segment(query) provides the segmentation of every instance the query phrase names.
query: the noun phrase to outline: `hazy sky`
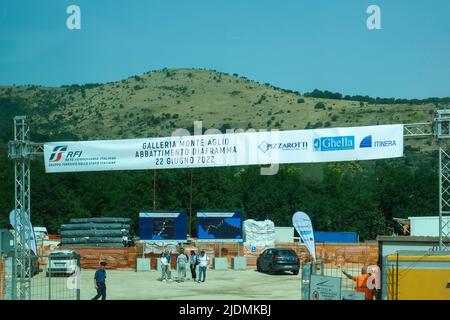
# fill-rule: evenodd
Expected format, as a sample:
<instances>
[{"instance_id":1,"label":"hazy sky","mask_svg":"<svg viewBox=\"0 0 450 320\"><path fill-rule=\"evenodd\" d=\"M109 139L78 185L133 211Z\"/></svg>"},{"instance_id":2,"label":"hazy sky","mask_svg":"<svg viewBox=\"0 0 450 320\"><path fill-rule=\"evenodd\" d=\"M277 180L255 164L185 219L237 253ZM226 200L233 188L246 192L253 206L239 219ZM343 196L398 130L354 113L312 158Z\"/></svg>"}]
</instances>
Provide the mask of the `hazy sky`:
<instances>
[{"instance_id":1,"label":"hazy sky","mask_svg":"<svg viewBox=\"0 0 450 320\"><path fill-rule=\"evenodd\" d=\"M65 84L117 81L133 75L166 67L171 68L187 67L204 68L243 75L251 79L302 92L319 88L343 93L387 97L422 98L432 96L450 96L450 0L276 0L191 0L134 0L130 1L116 0L50 0L22 1L2 1L0 9L0 85L27 84L54 86ZM371 3L381 7L382 30L368 30L366 26L367 15L366 10ZM81 30L68 30L66 26L66 9L72 3L81 7Z\"/></svg>"}]
</instances>

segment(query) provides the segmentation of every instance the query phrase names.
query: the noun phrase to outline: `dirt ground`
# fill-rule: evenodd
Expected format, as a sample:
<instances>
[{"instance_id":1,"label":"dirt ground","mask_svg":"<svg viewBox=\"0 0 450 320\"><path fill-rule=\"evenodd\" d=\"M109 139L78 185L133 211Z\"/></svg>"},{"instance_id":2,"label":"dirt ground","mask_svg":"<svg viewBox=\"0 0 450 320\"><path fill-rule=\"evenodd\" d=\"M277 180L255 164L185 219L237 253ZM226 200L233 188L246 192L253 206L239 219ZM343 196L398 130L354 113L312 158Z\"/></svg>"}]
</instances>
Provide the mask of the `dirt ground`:
<instances>
[{"instance_id":1,"label":"dirt ground","mask_svg":"<svg viewBox=\"0 0 450 320\"><path fill-rule=\"evenodd\" d=\"M241 271L227 270L223 271L208 269L206 275L206 282L199 283L188 280L182 283L175 282L160 282L161 271L137 272L130 270L107 270L107 299L162 299L166 300L175 299L190 299L211 300L218 299L231 300L276 299L297 300L301 298L301 279L300 275L295 276L288 272L281 275L269 275L250 270ZM81 270L81 299L91 299L96 293L93 283L94 270ZM172 276L176 276L176 271L172 269Z\"/></svg>"}]
</instances>

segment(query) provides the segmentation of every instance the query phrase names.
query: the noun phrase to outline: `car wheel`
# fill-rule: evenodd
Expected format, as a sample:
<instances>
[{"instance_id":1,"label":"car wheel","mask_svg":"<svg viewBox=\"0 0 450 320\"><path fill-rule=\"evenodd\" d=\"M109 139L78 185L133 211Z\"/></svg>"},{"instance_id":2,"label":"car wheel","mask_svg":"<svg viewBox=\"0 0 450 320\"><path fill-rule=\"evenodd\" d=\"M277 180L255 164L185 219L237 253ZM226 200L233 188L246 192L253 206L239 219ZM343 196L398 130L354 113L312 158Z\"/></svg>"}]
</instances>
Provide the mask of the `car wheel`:
<instances>
[{"instance_id":1,"label":"car wheel","mask_svg":"<svg viewBox=\"0 0 450 320\"><path fill-rule=\"evenodd\" d=\"M293 272L293 275L298 275L299 274L299 270L298 269L296 270L291 271Z\"/></svg>"},{"instance_id":2,"label":"car wheel","mask_svg":"<svg viewBox=\"0 0 450 320\"><path fill-rule=\"evenodd\" d=\"M257 262L256 268L258 272L262 272L262 270L259 264Z\"/></svg>"},{"instance_id":3,"label":"car wheel","mask_svg":"<svg viewBox=\"0 0 450 320\"><path fill-rule=\"evenodd\" d=\"M275 274L275 270L274 270L272 265L270 265L268 269L268 272L270 275L274 275Z\"/></svg>"}]
</instances>

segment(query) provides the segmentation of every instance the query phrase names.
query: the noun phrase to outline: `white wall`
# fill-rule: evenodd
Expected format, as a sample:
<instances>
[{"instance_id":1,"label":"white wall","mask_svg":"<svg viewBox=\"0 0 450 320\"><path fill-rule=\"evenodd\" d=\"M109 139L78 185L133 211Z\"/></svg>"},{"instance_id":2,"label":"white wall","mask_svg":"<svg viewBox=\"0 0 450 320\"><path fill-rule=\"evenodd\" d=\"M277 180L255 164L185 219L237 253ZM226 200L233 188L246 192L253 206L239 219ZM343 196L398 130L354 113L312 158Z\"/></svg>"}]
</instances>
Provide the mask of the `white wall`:
<instances>
[{"instance_id":1,"label":"white wall","mask_svg":"<svg viewBox=\"0 0 450 320\"><path fill-rule=\"evenodd\" d=\"M280 243L293 243L294 241L294 227L275 227L275 242Z\"/></svg>"},{"instance_id":2,"label":"white wall","mask_svg":"<svg viewBox=\"0 0 450 320\"><path fill-rule=\"evenodd\" d=\"M427 217L409 217L410 223L411 224L410 228L411 236L430 236L439 237L439 216L429 216ZM443 222L448 221L450 217L446 216L448 217L443 217ZM450 225L447 227L450 228Z\"/></svg>"}]
</instances>

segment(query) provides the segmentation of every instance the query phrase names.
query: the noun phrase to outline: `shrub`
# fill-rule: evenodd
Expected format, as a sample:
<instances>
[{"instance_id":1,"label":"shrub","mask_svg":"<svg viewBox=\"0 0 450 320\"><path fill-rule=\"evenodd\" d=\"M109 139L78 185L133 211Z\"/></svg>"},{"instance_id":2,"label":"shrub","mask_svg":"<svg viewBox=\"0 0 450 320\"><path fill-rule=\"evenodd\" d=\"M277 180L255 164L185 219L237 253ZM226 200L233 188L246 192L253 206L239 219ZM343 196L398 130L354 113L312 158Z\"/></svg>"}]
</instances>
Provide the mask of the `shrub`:
<instances>
[{"instance_id":1,"label":"shrub","mask_svg":"<svg viewBox=\"0 0 450 320\"><path fill-rule=\"evenodd\" d=\"M313 107L316 109L325 109L326 107L324 103L323 102L319 102Z\"/></svg>"}]
</instances>

